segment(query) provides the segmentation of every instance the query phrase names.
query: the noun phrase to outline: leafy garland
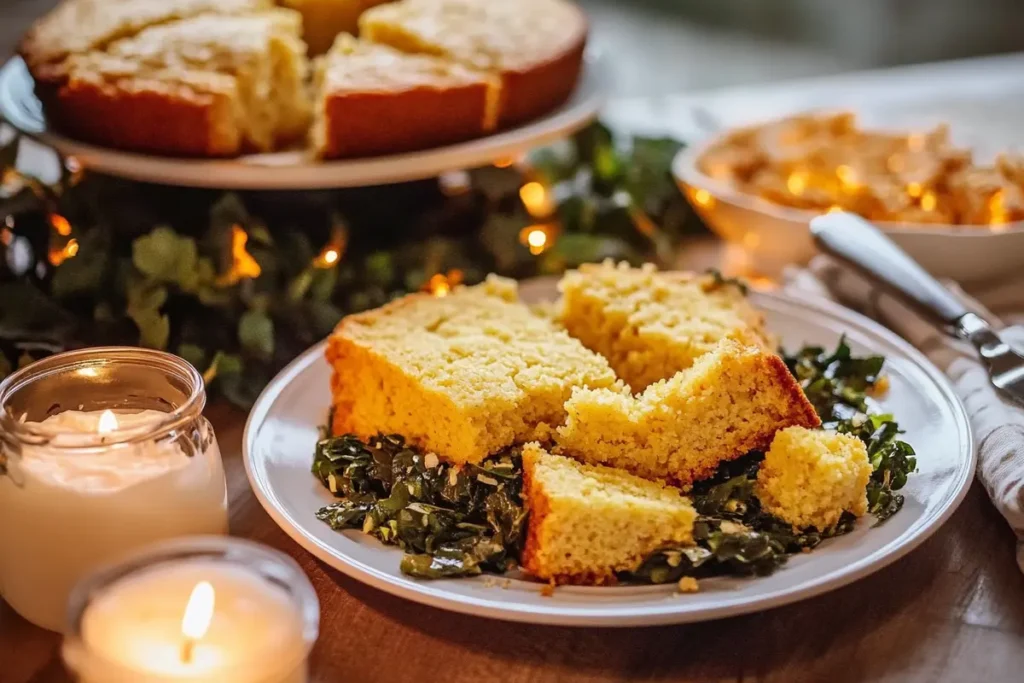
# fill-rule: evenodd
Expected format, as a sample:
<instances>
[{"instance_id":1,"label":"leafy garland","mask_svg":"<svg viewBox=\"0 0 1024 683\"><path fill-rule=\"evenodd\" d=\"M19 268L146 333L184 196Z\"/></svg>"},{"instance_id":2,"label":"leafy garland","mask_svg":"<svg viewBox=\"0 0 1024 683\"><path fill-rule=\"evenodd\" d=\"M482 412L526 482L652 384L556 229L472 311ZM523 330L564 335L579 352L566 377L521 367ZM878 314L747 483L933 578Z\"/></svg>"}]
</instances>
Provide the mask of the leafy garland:
<instances>
[{"instance_id":1,"label":"leafy garland","mask_svg":"<svg viewBox=\"0 0 1024 683\"><path fill-rule=\"evenodd\" d=\"M681 145L672 139L616 139L607 128L597 123L562 144L537 151L528 158L415 183L334 191L235 193L152 185L81 172L71 159L60 182L49 186L15 171L18 139L0 149L0 377L42 355L81 346L111 344L140 345L176 352L204 371L210 389L246 407L278 369L329 332L344 314L377 306L405 293L422 289L442 294L455 284L478 282L489 271L520 278L559 272L580 263L608 258L669 263L682 235L704 229L670 179L669 164Z\"/></svg>"}]
</instances>

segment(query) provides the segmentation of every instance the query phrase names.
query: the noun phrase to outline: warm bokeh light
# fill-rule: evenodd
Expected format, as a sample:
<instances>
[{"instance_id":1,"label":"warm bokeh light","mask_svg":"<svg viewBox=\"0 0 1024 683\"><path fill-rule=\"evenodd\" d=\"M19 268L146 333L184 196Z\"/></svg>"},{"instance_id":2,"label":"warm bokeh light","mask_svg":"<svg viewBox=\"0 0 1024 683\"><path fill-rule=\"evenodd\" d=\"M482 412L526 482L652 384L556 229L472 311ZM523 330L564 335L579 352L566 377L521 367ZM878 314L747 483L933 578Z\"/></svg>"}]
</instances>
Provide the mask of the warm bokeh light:
<instances>
[{"instance_id":1,"label":"warm bokeh light","mask_svg":"<svg viewBox=\"0 0 1024 683\"><path fill-rule=\"evenodd\" d=\"M788 191L795 195L802 195L806 189L808 180L808 173L802 170L791 172L786 181Z\"/></svg>"},{"instance_id":2,"label":"warm bokeh light","mask_svg":"<svg viewBox=\"0 0 1024 683\"><path fill-rule=\"evenodd\" d=\"M828 208L827 213L831 213L829 214L841 212L844 210L841 206L837 205L833 205Z\"/></svg>"},{"instance_id":3,"label":"warm bokeh light","mask_svg":"<svg viewBox=\"0 0 1024 683\"><path fill-rule=\"evenodd\" d=\"M51 214L50 219L51 227L60 235L65 237L71 235L71 227L67 219L59 214Z\"/></svg>"},{"instance_id":4,"label":"warm bokeh light","mask_svg":"<svg viewBox=\"0 0 1024 683\"><path fill-rule=\"evenodd\" d=\"M347 231L343 224L337 221L332 229L330 239L313 261L313 267L321 269L326 269L334 267L338 263L345 252L347 244Z\"/></svg>"},{"instance_id":5,"label":"warm bokeh light","mask_svg":"<svg viewBox=\"0 0 1024 683\"><path fill-rule=\"evenodd\" d=\"M423 290L437 297L443 297L448 295L454 287L462 283L464 276L461 270L453 269L446 274L438 273L430 277L424 285Z\"/></svg>"},{"instance_id":6,"label":"warm bokeh light","mask_svg":"<svg viewBox=\"0 0 1024 683\"><path fill-rule=\"evenodd\" d=\"M59 266L67 260L77 255L79 251L79 245L76 239L71 239L62 248L52 248L49 250L48 259L53 266Z\"/></svg>"},{"instance_id":7,"label":"warm bokeh light","mask_svg":"<svg viewBox=\"0 0 1024 683\"><path fill-rule=\"evenodd\" d=\"M114 413L110 410L104 410L99 419L97 427L97 432L100 434L105 434L117 430L118 426L118 422Z\"/></svg>"},{"instance_id":8,"label":"warm bokeh light","mask_svg":"<svg viewBox=\"0 0 1024 683\"><path fill-rule=\"evenodd\" d=\"M699 206L709 207L713 200L711 193L704 189L698 189L693 193L694 200Z\"/></svg>"},{"instance_id":9,"label":"warm bokeh light","mask_svg":"<svg viewBox=\"0 0 1024 683\"><path fill-rule=\"evenodd\" d=\"M910 197L915 198L920 198L923 192L923 188L921 184L917 182L910 182L907 186L907 192Z\"/></svg>"},{"instance_id":10,"label":"warm bokeh light","mask_svg":"<svg viewBox=\"0 0 1024 683\"><path fill-rule=\"evenodd\" d=\"M3 244L5 246L9 246L13 239L13 232L7 228L2 228L0 231L0 244Z\"/></svg>"},{"instance_id":11,"label":"warm bokeh light","mask_svg":"<svg viewBox=\"0 0 1024 683\"><path fill-rule=\"evenodd\" d=\"M844 186L852 186L856 185L856 174L850 166L844 164L837 167L836 171L836 175Z\"/></svg>"},{"instance_id":12,"label":"warm bokeh light","mask_svg":"<svg viewBox=\"0 0 1024 683\"><path fill-rule=\"evenodd\" d=\"M516 163L516 159L513 157L505 157L499 159L494 162L494 166L498 168L507 168L511 166Z\"/></svg>"},{"instance_id":13,"label":"warm bokeh light","mask_svg":"<svg viewBox=\"0 0 1024 683\"><path fill-rule=\"evenodd\" d=\"M524 184L519 191L520 197L528 213L535 218L543 218L551 215L554 210L554 204L547 189L539 182L535 181L531 181Z\"/></svg>"},{"instance_id":14,"label":"warm bokeh light","mask_svg":"<svg viewBox=\"0 0 1024 683\"><path fill-rule=\"evenodd\" d=\"M236 224L232 228L232 265L229 271L218 278L218 284L231 286L242 280L248 278L253 279L259 277L261 273L261 268L258 263L246 249L248 235L242 227Z\"/></svg>"},{"instance_id":15,"label":"warm bokeh light","mask_svg":"<svg viewBox=\"0 0 1024 683\"><path fill-rule=\"evenodd\" d=\"M928 211L934 211L937 205L937 198L935 194L929 191L924 193L921 197L920 203L923 210Z\"/></svg>"},{"instance_id":16,"label":"warm bokeh light","mask_svg":"<svg viewBox=\"0 0 1024 683\"><path fill-rule=\"evenodd\" d=\"M215 600L215 590L209 582L202 581L194 587L187 604L182 621L181 629L184 636L192 640L199 640L205 636L210 626L214 612Z\"/></svg>"}]
</instances>

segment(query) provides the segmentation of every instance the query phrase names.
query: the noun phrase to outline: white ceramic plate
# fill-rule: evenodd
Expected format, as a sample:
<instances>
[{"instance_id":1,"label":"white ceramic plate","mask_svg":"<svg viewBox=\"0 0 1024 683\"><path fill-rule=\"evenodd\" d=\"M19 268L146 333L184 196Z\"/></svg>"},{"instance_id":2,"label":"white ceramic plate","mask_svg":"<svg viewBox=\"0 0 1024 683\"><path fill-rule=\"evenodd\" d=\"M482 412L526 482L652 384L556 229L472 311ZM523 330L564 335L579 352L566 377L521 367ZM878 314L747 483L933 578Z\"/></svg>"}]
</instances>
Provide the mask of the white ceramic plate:
<instances>
[{"instance_id":1,"label":"white ceramic plate","mask_svg":"<svg viewBox=\"0 0 1024 683\"><path fill-rule=\"evenodd\" d=\"M517 155L537 146L556 141L584 127L597 116L608 90L608 71L600 57L588 51L578 88L567 102L541 119L486 137L440 148L390 156L319 162L305 150L248 155L230 159L186 159L142 154L95 146L68 138L48 128L40 103L33 91L33 82L22 59L15 57L0 69L0 116L18 130L53 148L63 155L76 157L83 166L111 175L164 184L231 189L267 189L280 190L352 187L401 182L433 177L447 171L484 166L498 159Z\"/></svg>"},{"instance_id":2,"label":"white ceramic plate","mask_svg":"<svg viewBox=\"0 0 1024 683\"><path fill-rule=\"evenodd\" d=\"M754 579L724 578L702 580L700 593L679 595L673 586L560 587L549 598L541 595L541 584L517 576L506 582L483 577L423 582L406 576L399 571L401 552L357 531L336 532L315 518L316 509L333 500L310 472L318 425L323 422L330 399L329 380L331 371L323 357L323 344L313 347L289 366L267 387L251 413L244 436L244 460L253 490L272 518L299 544L329 565L381 590L438 608L513 621L583 626L625 626L693 622L758 611L805 599L851 582L881 568L912 550L943 524L960 503L972 480L975 465L969 424L960 403L945 378L923 356L889 331L862 317L831 304L808 303L775 295L757 294L756 303L766 311L770 328L781 335L788 349L807 343L832 346L844 332L856 353L884 353L891 387L881 406L895 414L908 440L917 450L919 471L909 478L904 509L879 528L864 518L853 533L826 541L812 553L798 555L772 576Z\"/></svg>"}]
</instances>

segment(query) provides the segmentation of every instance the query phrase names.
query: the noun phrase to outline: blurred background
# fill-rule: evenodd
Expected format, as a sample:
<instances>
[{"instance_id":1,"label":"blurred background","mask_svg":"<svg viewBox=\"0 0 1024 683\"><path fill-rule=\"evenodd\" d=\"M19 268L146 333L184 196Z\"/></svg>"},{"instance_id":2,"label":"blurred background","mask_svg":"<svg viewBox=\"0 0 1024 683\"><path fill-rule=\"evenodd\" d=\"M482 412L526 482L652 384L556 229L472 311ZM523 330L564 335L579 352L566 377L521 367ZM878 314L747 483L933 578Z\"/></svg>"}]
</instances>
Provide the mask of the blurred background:
<instances>
[{"instance_id":1,"label":"blurred background","mask_svg":"<svg viewBox=\"0 0 1024 683\"><path fill-rule=\"evenodd\" d=\"M1024 49L1024 8L1019 0L706 0L582 0L594 23L594 44L610 53L615 79L615 96L642 96L827 74L874 67L948 59ZM0 51L9 54L29 23L56 4L56 0L0 0Z\"/></svg>"}]
</instances>

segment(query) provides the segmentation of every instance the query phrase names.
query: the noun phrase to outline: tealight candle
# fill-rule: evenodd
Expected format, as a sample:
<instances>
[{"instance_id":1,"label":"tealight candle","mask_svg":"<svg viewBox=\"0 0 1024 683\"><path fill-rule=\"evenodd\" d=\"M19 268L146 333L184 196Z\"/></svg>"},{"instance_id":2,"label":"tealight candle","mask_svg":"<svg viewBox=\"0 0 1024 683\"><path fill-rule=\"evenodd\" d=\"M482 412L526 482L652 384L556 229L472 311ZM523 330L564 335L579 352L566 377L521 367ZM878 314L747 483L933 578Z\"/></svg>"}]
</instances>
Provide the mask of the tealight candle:
<instances>
[{"instance_id":1,"label":"tealight candle","mask_svg":"<svg viewBox=\"0 0 1024 683\"><path fill-rule=\"evenodd\" d=\"M202 538L167 543L89 578L72 594L68 634L64 646L65 662L82 683L163 683L173 681L195 683L302 683L307 680L307 655L318 633L319 607L311 585L295 562L283 554L237 539Z\"/></svg>"},{"instance_id":2,"label":"tealight candle","mask_svg":"<svg viewBox=\"0 0 1024 683\"><path fill-rule=\"evenodd\" d=\"M205 400L202 377L190 364L175 356L145 349L99 348L57 355L33 364L0 382L0 520L0 594L22 616L41 627L60 631L65 621L67 600L72 587L85 575L123 554L156 541L183 536L227 533L226 485L219 449L211 426L201 415Z\"/></svg>"}]
</instances>

